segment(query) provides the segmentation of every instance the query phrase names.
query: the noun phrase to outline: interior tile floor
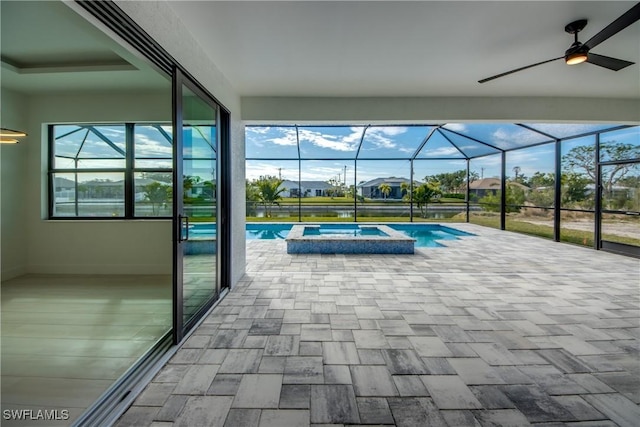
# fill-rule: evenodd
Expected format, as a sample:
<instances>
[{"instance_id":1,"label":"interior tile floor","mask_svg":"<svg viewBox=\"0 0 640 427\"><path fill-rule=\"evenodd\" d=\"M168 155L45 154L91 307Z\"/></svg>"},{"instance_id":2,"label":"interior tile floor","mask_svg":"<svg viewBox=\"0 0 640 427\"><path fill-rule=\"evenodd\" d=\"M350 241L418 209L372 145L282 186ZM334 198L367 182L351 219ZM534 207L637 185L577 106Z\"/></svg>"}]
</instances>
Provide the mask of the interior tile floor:
<instances>
[{"instance_id":1,"label":"interior tile floor","mask_svg":"<svg viewBox=\"0 0 640 427\"><path fill-rule=\"evenodd\" d=\"M636 259L468 224L454 225L478 235L447 243L447 248L419 249L415 255L287 255L284 241L247 241L247 274L205 320L120 419L117 426L160 426L288 427L316 425L479 426L636 426L640 417L640 366L638 341L640 333L640 261Z\"/></svg>"},{"instance_id":2,"label":"interior tile floor","mask_svg":"<svg viewBox=\"0 0 640 427\"><path fill-rule=\"evenodd\" d=\"M90 405L123 373L165 333L170 330L172 319L171 275L121 275L94 276L78 275L27 275L3 282L1 286L1 390L2 410L20 409L45 410L69 410L69 420L37 420L26 422L12 421L1 418L1 426L54 425L68 425Z\"/></svg>"}]
</instances>

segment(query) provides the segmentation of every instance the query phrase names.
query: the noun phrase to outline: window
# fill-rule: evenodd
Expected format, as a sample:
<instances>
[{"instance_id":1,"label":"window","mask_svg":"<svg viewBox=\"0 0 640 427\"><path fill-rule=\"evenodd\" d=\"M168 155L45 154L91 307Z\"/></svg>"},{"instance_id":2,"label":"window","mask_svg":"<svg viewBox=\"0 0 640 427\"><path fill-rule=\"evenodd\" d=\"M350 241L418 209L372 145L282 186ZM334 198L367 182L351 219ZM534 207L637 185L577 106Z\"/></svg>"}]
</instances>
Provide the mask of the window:
<instances>
[{"instance_id":1,"label":"window","mask_svg":"<svg viewBox=\"0 0 640 427\"><path fill-rule=\"evenodd\" d=\"M53 125L49 127L50 139L50 163L49 168L50 218L112 218L167 217L172 216L172 165L173 161L172 128L166 124L128 124L91 124Z\"/></svg>"}]
</instances>

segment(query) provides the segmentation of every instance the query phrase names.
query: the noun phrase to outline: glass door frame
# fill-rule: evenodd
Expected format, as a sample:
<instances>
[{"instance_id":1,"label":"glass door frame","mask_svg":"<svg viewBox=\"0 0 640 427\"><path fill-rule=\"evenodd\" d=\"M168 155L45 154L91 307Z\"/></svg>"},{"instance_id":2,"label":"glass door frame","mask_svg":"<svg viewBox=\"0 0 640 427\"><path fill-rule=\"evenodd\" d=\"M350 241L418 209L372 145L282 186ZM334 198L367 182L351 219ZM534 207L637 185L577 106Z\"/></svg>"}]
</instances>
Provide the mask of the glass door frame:
<instances>
[{"instance_id":1,"label":"glass door frame","mask_svg":"<svg viewBox=\"0 0 640 427\"><path fill-rule=\"evenodd\" d=\"M640 258L640 246L635 246L623 243L607 241L602 239L602 223L603 213L619 214L633 216L639 216L640 212L633 212L609 210L603 208L603 191L602 172L604 167L613 166L624 164L636 164L640 165L640 159L630 159L626 160L617 160L601 162L597 163L596 188L595 231L595 243L596 249L608 251Z\"/></svg>"},{"instance_id":2,"label":"glass door frame","mask_svg":"<svg viewBox=\"0 0 640 427\"><path fill-rule=\"evenodd\" d=\"M209 94L179 68L175 68L173 75L173 136L174 166L172 235L173 245L173 343L178 344L221 297L223 291L229 287L230 267L230 213L229 134L229 112L225 109ZM183 255L182 222L184 188L182 184L183 166L183 90L184 86L206 103L216 110L216 135L218 151L216 158L216 225L217 229L216 248L216 278L213 296L185 323L184 316L183 276L184 270Z\"/></svg>"}]
</instances>

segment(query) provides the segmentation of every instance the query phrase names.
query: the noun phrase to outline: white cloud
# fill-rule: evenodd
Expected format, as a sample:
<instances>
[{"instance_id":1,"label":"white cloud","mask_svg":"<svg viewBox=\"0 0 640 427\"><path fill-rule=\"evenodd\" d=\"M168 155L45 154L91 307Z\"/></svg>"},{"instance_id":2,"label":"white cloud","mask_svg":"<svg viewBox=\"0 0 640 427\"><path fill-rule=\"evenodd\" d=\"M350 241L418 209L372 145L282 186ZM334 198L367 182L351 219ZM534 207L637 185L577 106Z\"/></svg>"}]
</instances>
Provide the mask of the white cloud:
<instances>
[{"instance_id":1,"label":"white cloud","mask_svg":"<svg viewBox=\"0 0 640 427\"><path fill-rule=\"evenodd\" d=\"M387 127L373 127L368 129L365 135L365 141L371 144L377 148L392 149L397 148L397 144L389 137L400 135L407 132L407 127L393 127L389 126Z\"/></svg>"},{"instance_id":2,"label":"white cloud","mask_svg":"<svg viewBox=\"0 0 640 427\"><path fill-rule=\"evenodd\" d=\"M161 154L171 157L173 153L173 149L172 148L167 141L160 142L156 140L152 139L147 136L143 134L136 134L135 138L136 144L135 143L136 155L138 157L143 157L151 155L157 155Z\"/></svg>"},{"instance_id":3,"label":"white cloud","mask_svg":"<svg viewBox=\"0 0 640 427\"><path fill-rule=\"evenodd\" d=\"M449 123L443 126L443 127L450 130L463 133L467 131L467 127L465 124L461 123Z\"/></svg>"},{"instance_id":4,"label":"white cloud","mask_svg":"<svg viewBox=\"0 0 640 427\"><path fill-rule=\"evenodd\" d=\"M407 132L408 128L407 127L397 126L389 126L387 127L376 127L375 129L380 131L386 135L393 136L400 135Z\"/></svg>"},{"instance_id":5,"label":"white cloud","mask_svg":"<svg viewBox=\"0 0 640 427\"><path fill-rule=\"evenodd\" d=\"M519 128L515 131L511 132L503 128L498 128L493 133L491 143L501 148L507 149L522 146L543 142L546 138L541 135L523 128Z\"/></svg>"},{"instance_id":6,"label":"white cloud","mask_svg":"<svg viewBox=\"0 0 640 427\"><path fill-rule=\"evenodd\" d=\"M569 135L577 135L594 131L596 126L592 124L564 124L542 123L534 123L529 125L531 127L554 136L563 137Z\"/></svg>"},{"instance_id":7,"label":"white cloud","mask_svg":"<svg viewBox=\"0 0 640 427\"><path fill-rule=\"evenodd\" d=\"M281 167L274 163L250 161L251 162L246 162L246 178L250 180L258 179L261 176L278 176L278 168Z\"/></svg>"},{"instance_id":8,"label":"white cloud","mask_svg":"<svg viewBox=\"0 0 640 427\"><path fill-rule=\"evenodd\" d=\"M434 149L430 149L428 145L421 150L429 155L423 157L430 158L444 156L462 156L458 150L454 147L438 147Z\"/></svg>"},{"instance_id":9,"label":"white cloud","mask_svg":"<svg viewBox=\"0 0 640 427\"><path fill-rule=\"evenodd\" d=\"M303 163L303 168L301 172L301 179L306 180L327 181L333 178L338 179L338 174L342 173L342 170L340 168L327 166L314 166ZM351 176L351 183L347 177L347 182L352 184L353 179ZM340 175L340 180L343 181L344 177Z\"/></svg>"},{"instance_id":10,"label":"white cloud","mask_svg":"<svg viewBox=\"0 0 640 427\"><path fill-rule=\"evenodd\" d=\"M286 146L297 146L297 140L295 130L291 131L287 130L283 136L275 138L269 138L263 141L266 142L271 142L277 145Z\"/></svg>"},{"instance_id":11,"label":"white cloud","mask_svg":"<svg viewBox=\"0 0 640 427\"><path fill-rule=\"evenodd\" d=\"M251 133L255 134L262 135L268 134L271 130L272 128L268 126L261 127L253 126L248 126L245 128L247 133Z\"/></svg>"},{"instance_id":12,"label":"white cloud","mask_svg":"<svg viewBox=\"0 0 640 427\"><path fill-rule=\"evenodd\" d=\"M360 139L355 137L355 131L345 137L327 134L307 129L299 129L299 134L300 142L303 143L308 142L318 147L339 151L356 151Z\"/></svg>"},{"instance_id":13,"label":"white cloud","mask_svg":"<svg viewBox=\"0 0 640 427\"><path fill-rule=\"evenodd\" d=\"M477 143L468 143L470 144L458 146L462 151L470 155L478 154L478 152L482 153L486 153L497 152L497 149L488 146L483 144Z\"/></svg>"}]
</instances>

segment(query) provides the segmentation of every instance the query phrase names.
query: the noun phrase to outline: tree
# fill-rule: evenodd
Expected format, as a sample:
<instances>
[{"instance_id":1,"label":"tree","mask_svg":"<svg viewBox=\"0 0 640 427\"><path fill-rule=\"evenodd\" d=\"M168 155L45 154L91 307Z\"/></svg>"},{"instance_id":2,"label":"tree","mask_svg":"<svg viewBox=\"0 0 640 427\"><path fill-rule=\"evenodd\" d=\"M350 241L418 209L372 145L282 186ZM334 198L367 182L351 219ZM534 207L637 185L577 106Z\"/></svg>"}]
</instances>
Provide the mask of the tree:
<instances>
[{"instance_id":1,"label":"tree","mask_svg":"<svg viewBox=\"0 0 640 427\"><path fill-rule=\"evenodd\" d=\"M345 196L350 198L354 198L356 194L357 194L355 184L354 186L353 184L349 186L345 195Z\"/></svg>"},{"instance_id":2,"label":"tree","mask_svg":"<svg viewBox=\"0 0 640 427\"><path fill-rule=\"evenodd\" d=\"M331 178L328 182L331 186L330 188L326 190L327 194L331 197L340 197L344 196L344 192L342 188L342 184L340 180L335 178Z\"/></svg>"},{"instance_id":3,"label":"tree","mask_svg":"<svg viewBox=\"0 0 640 427\"><path fill-rule=\"evenodd\" d=\"M520 171L521 173L521 167L518 166L514 166L513 169L512 169L515 175L514 181L517 182L518 182Z\"/></svg>"},{"instance_id":4,"label":"tree","mask_svg":"<svg viewBox=\"0 0 640 427\"><path fill-rule=\"evenodd\" d=\"M184 198L189 197L189 193L192 188L193 188L195 184L199 183L202 179L198 176L185 175L184 177L183 175L183 182Z\"/></svg>"},{"instance_id":5,"label":"tree","mask_svg":"<svg viewBox=\"0 0 640 427\"><path fill-rule=\"evenodd\" d=\"M438 197L442 194L440 187L441 186L439 182L434 180L432 180L418 186L418 187L414 189L413 200L417 205L420 210L422 218L426 218L427 216L428 204L434 199Z\"/></svg>"},{"instance_id":6,"label":"tree","mask_svg":"<svg viewBox=\"0 0 640 427\"><path fill-rule=\"evenodd\" d=\"M524 190L517 185L508 185L511 183L507 183L506 198L506 212L519 212L520 210L519 206L524 204L525 197ZM499 190L494 193L490 193L481 198L479 202L482 206L483 210L491 212L499 212L501 204L501 190Z\"/></svg>"},{"instance_id":7,"label":"tree","mask_svg":"<svg viewBox=\"0 0 640 427\"><path fill-rule=\"evenodd\" d=\"M596 182L596 176L597 172L596 168L595 145L585 145L572 148L562 159L563 166L573 172L584 173L591 179L591 182ZM612 141L600 142L600 157L611 161L615 161L640 158L640 146ZM637 168L636 164L616 164L602 169L602 178L603 190L606 196L612 194L613 188L619 180L623 179L628 173Z\"/></svg>"},{"instance_id":8,"label":"tree","mask_svg":"<svg viewBox=\"0 0 640 427\"><path fill-rule=\"evenodd\" d=\"M555 173L545 173L537 171L532 177L527 179L523 179L521 183L528 186L533 189L536 189L542 187L549 187L553 188L555 183Z\"/></svg>"},{"instance_id":9,"label":"tree","mask_svg":"<svg viewBox=\"0 0 640 427\"><path fill-rule=\"evenodd\" d=\"M587 188L587 185L592 181L583 174L572 172L562 174L561 180L562 186L562 199L563 205L572 205L576 203L581 203L589 199ZM589 206L583 206L586 208L593 208L593 197Z\"/></svg>"},{"instance_id":10,"label":"tree","mask_svg":"<svg viewBox=\"0 0 640 427\"><path fill-rule=\"evenodd\" d=\"M215 199L216 195L216 182L212 180L208 180L203 182L203 186L204 186L202 195L201 195L203 198L212 200Z\"/></svg>"},{"instance_id":11,"label":"tree","mask_svg":"<svg viewBox=\"0 0 640 427\"><path fill-rule=\"evenodd\" d=\"M540 207L553 207L555 200L555 174L536 171L532 177L528 178L521 174L518 182L531 188L532 189L525 194L526 201Z\"/></svg>"},{"instance_id":12,"label":"tree","mask_svg":"<svg viewBox=\"0 0 640 427\"><path fill-rule=\"evenodd\" d=\"M402 182L400 186L403 201L407 201L410 200L411 194L411 188L410 184L406 182Z\"/></svg>"},{"instance_id":13,"label":"tree","mask_svg":"<svg viewBox=\"0 0 640 427\"><path fill-rule=\"evenodd\" d=\"M384 198L386 199L391 192L392 189L390 185L386 183L381 183L378 187L379 191L383 194Z\"/></svg>"},{"instance_id":14,"label":"tree","mask_svg":"<svg viewBox=\"0 0 640 427\"><path fill-rule=\"evenodd\" d=\"M432 181L436 181L440 182L441 187L444 192L451 193L456 193L460 191L466 181L467 173L465 169L453 172L447 173L441 173L436 175L430 176L426 176L424 180L426 182Z\"/></svg>"},{"instance_id":15,"label":"tree","mask_svg":"<svg viewBox=\"0 0 640 427\"><path fill-rule=\"evenodd\" d=\"M260 201L259 189L256 185L248 180L246 180L245 187L246 191L247 211L247 216L255 216L256 210L257 205Z\"/></svg>"},{"instance_id":16,"label":"tree","mask_svg":"<svg viewBox=\"0 0 640 427\"><path fill-rule=\"evenodd\" d=\"M148 184L143 187L145 200L151 203L153 215L159 215L161 207L165 205L170 200L172 193L172 187L169 185L163 184L159 182L153 182Z\"/></svg>"},{"instance_id":17,"label":"tree","mask_svg":"<svg viewBox=\"0 0 640 427\"><path fill-rule=\"evenodd\" d=\"M262 176L254 182L258 191L258 197L259 201L265 208L265 217L271 217L272 210L272 206L275 205L279 206L278 201L282 199L281 193L287 189L281 186L284 181L283 180L274 176Z\"/></svg>"}]
</instances>

